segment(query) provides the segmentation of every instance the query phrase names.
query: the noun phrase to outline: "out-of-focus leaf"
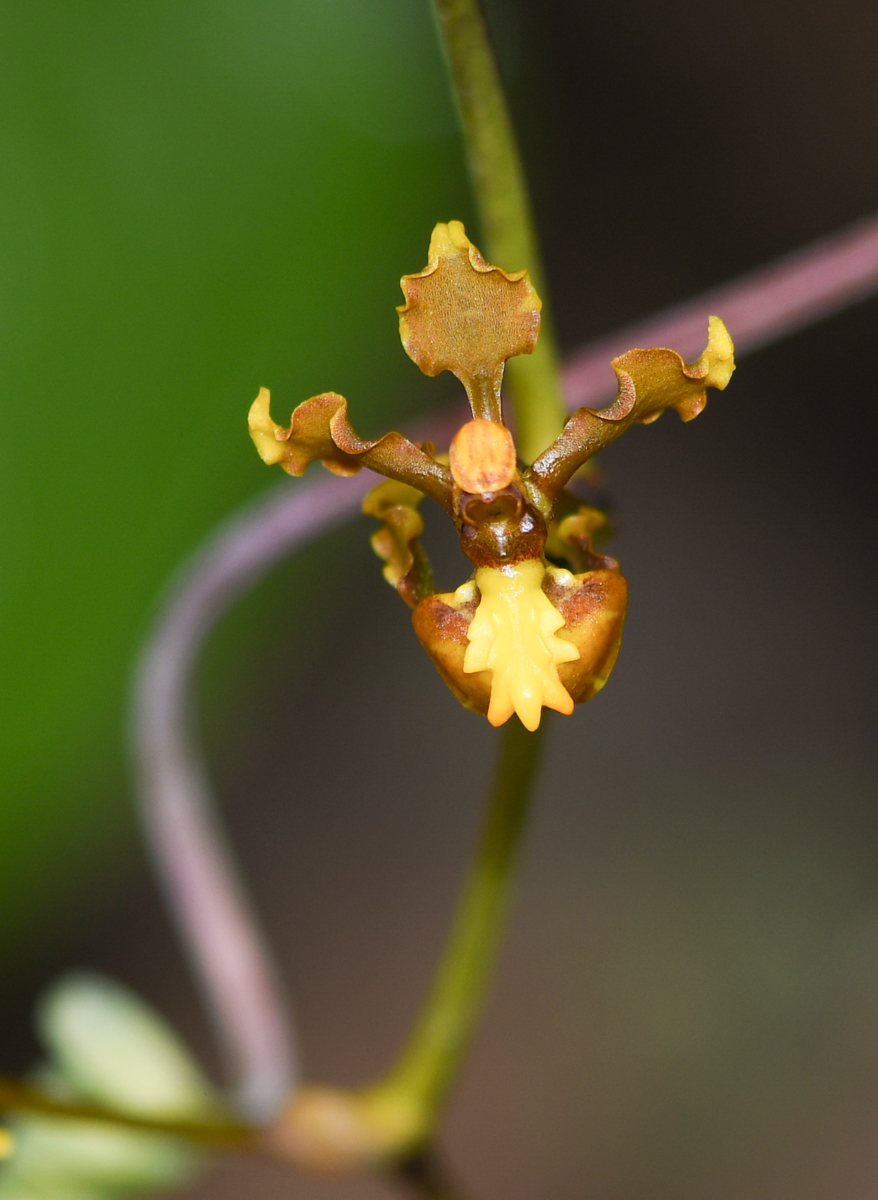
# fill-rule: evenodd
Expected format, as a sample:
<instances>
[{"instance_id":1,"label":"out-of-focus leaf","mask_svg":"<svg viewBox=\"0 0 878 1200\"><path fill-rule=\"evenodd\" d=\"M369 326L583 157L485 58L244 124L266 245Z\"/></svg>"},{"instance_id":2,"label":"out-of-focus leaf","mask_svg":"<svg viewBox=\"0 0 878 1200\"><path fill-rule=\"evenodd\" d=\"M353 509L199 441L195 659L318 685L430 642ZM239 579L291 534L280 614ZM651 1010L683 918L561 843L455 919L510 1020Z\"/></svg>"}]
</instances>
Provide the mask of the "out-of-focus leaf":
<instances>
[{"instance_id":1,"label":"out-of-focus leaf","mask_svg":"<svg viewBox=\"0 0 878 1200\"><path fill-rule=\"evenodd\" d=\"M136 994L111 979L82 972L63 979L48 992L39 1005L37 1019L41 1038L64 1079L81 1097L141 1116L190 1118L216 1115L220 1108L215 1090L174 1030Z\"/></svg>"},{"instance_id":2,"label":"out-of-focus leaf","mask_svg":"<svg viewBox=\"0 0 878 1200\"><path fill-rule=\"evenodd\" d=\"M0 1199L7 1200L20 1196L35 1200L98 1195L109 1196L178 1184L184 1180L196 1169L199 1157L179 1141L120 1128L98 1122L30 1116L17 1118L14 1123L17 1147L14 1155L0 1171Z\"/></svg>"},{"instance_id":3,"label":"out-of-focus leaf","mask_svg":"<svg viewBox=\"0 0 878 1200\"><path fill-rule=\"evenodd\" d=\"M84 1099L127 1114L170 1119L209 1118L222 1112L220 1097L169 1025L136 995L111 979L82 973L56 983L38 1006L38 1029L50 1056L50 1065L40 1072L42 1087L66 1099ZM181 1140L95 1121L20 1114L12 1122L16 1145L13 1155L0 1169L0 1200L106 1200L183 1183L197 1168L202 1156Z\"/></svg>"}]
</instances>

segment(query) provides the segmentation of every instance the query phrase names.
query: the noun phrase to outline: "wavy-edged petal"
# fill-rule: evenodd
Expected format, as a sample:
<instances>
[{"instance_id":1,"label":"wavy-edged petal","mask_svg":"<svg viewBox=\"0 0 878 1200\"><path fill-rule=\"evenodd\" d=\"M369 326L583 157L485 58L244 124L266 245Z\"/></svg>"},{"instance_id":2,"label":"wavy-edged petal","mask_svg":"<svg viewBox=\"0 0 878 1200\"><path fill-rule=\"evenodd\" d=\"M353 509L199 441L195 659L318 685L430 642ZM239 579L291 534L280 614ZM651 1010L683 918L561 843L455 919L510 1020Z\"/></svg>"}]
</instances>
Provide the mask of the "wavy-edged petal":
<instances>
[{"instance_id":1,"label":"wavy-edged petal","mask_svg":"<svg viewBox=\"0 0 878 1200\"><path fill-rule=\"evenodd\" d=\"M362 511L381 520L384 524L371 538L371 544L376 553L385 563L383 574L388 583L395 588L411 609L435 591L432 573L427 557L419 541L424 528L422 519L417 509L424 493L406 484L391 480L379 484L367 494L362 505Z\"/></svg>"},{"instance_id":2,"label":"wavy-edged petal","mask_svg":"<svg viewBox=\"0 0 878 1200\"><path fill-rule=\"evenodd\" d=\"M361 439L348 420L346 399L335 393L325 393L309 399L296 408L286 429L274 422L270 414L270 391L262 387L250 410L248 421L251 437L261 458L270 465L280 464L289 475L301 476L310 463L318 459L333 473L344 476L354 475L364 466L393 479L409 484L450 509L452 487L450 470L425 450L398 433L392 432L372 441Z\"/></svg>"},{"instance_id":3,"label":"wavy-edged petal","mask_svg":"<svg viewBox=\"0 0 878 1200\"><path fill-rule=\"evenodd\" d=\"M724 390L734 370L734 347L730 334L721 319L712 315L709 320L709 337L706 349L696 362L687 365L676 351L662 348L634 349L612 361L619 383L618 394L612 406L601 411L583 407L573 414L552 446L539 456L525 474L526 481L550 499L554 498L583 463L610 444L634 423L651 424L668 408L676 409L684 421L690 421L702 411L706 403L706 388Z\"/></svg>"},{"instance_id":4,"label":"wavy-edged petal","mask_svg":"<svg viewBox=\"0 0 878 1200\"><path fill-rule=\"evenodd\" d=\"M598 570L619 570L619 564L614 558L598 553L594 547L594 536L597 531L607 529L607 517L603 512L591 506L581 505L572 511L554 521L549 529L545 551L547 557L553 561L562 560L568 564L574 573Z\"/></svg>"},{"instance_id":5,"label":"wavy-edged petal","mask_svg":"<svg viewBox=\"0 0 878 1200\"><path fill-rule=\"evenodd\" d=\"M261 458L269 465L279 464L290 475L301 476L310 463L318 459L333 473L344 476L355 475L362 468L361 455L347 454L336 445L331 435L331 421L338 412L346 410L347 402L342 396L331 392L316 396L299 405L292 414L289 427L283 428L272 419L270 413L270 391L262 387L248 414L248 424L251 437Z\"/></svg>"}]
</instances>

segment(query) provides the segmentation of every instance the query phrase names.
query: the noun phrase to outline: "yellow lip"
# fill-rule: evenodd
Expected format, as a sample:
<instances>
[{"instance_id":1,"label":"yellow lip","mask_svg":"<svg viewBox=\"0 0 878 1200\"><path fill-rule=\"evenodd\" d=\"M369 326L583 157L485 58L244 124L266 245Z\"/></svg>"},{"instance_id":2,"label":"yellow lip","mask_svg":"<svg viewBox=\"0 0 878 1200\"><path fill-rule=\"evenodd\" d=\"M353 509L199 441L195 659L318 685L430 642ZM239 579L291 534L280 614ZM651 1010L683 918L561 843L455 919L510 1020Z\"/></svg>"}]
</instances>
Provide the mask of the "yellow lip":
<instances>
[{"instance_id":1,"label":"yellow lip","mask_svg":"<svg viewBox=\"0 0 878 1200\"><path fill-rule=\"evenodd\" d=\"M564 625L564 618L549 600L542 588L546 567L542 561L530 559L515 565L499 568L478 568L474 578L482 599L467 632L469 641L462 670L469 674L485 670L492 672L491 700L487 715L491 725L500 726L515 712L528 730L534 730L539 726L542 708L547 707L568 715L573 711L574 701L559 680L557 668L561 664L579 659L579 650L569 642L554 636Z\"/></svg>"}]
</instances>

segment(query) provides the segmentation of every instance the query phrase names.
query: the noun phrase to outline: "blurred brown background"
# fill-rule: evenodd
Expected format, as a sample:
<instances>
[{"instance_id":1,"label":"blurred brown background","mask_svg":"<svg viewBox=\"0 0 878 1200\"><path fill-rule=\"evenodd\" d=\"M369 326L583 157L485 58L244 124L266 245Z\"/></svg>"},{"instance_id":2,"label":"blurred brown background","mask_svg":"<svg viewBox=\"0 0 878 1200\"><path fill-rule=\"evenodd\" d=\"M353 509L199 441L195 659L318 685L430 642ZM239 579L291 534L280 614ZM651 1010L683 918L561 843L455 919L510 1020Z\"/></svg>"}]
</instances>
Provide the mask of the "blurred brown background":
<instances>
[{"instance_id":1,"label":"blurred brown background","mask_svg":"<svg viewBox=\"0 0 878 1200\"><path fill-rule=\"evenodd\" d=\"M442 1138L448 1157L477 1200L837 1200L867 1200L878 1186L878 761L875 724L875 300L742 362L729 390L686 428L673 417L631 433L604 457L620 516L616 553L632 588L624 648L610 686L570 720L556 719L502 967ZM203 669L204 732L216 785L295 999L309 1078L354 1083L378 1074L398 1047L425 987L472 842L497 734L456 705L416 646L405 609L382 581L361 519L267 581L218 631ZM877 12L848 0L830 6L764 5L497 3L491 10L532 181L562 342L567 349L828 233L878 208ZM88 866L10 958L2 996L5 1066L22 1068L38 1053L28 1031L32 997L43 983L73 964L107 970L155 1000L216 1067L193 988L130 830L119 835L116 867ZM433 220L465 216L458 150L448 130L395 129L390 160L378 102L372 126L356 129L348 112L330 114L352 164L349 190L331 197L340 221L357 222L357 163L383 163L372 182L391 208L410 164L424 193L423 249ZM224 1163L187 1197L377 1198L391 1194L380 1182L295 1179L277 1171ZM422 265L410 213L401 250L383 233L388 307L398 275ZM409 418L405 390L419 386L402 364L374 424ZM347 389L356 415L355 366L333 371L333 347L324 347L316 387ZM441 584L454 587L466 573L438 520L434 536ZM454 393L443 380L415 393L427 404ZM430 208L430 173L439 163L444 200ZM269 484L254 468L240 494ZM329 263L329 279L344 287L343 265ZM277 368L289 396L299 376Z\"/></svg>"}]
</instances>

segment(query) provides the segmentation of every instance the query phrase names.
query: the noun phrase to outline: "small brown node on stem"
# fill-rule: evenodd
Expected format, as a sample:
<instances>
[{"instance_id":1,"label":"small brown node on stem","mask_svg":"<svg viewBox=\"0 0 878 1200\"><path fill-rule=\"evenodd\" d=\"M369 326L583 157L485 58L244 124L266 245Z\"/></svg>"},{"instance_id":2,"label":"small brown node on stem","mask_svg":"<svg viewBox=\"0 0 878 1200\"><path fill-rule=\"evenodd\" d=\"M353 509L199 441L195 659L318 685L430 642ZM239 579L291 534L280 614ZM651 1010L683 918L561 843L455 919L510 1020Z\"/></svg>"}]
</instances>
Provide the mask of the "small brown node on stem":
<instances>
[{"instance_id":1,"label":"small brown node on stem","mask_svg":"<svg viewBox=\"0 0 878 1200\"><path fill-rule=\"evenodd\" d=\"M381 1083L358 1091L322 1086L304 1086L289 1101L276 1120L261 1133L261 1145L270 1154L296 1166L320 1172L339 1174L360 1170L391 1161L411 1152L423 1139L427 1129L427 1115L419 1100L390 1085Z\"/></svg>"},{"instance_id":2,"label":"small brown node on stem","mask_svg":"<svg viewBox=\"0 0 878 1200\"><path fill-rule=\"evenodd\" d=\"M513 480L516 470L516 451L511 433L505 426L483 419L475 419L462 426L451 443L449 455L451 472L455 483L464 492L477 494L495 492L507 487Z\"/></svg>"}]
</instances>

